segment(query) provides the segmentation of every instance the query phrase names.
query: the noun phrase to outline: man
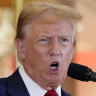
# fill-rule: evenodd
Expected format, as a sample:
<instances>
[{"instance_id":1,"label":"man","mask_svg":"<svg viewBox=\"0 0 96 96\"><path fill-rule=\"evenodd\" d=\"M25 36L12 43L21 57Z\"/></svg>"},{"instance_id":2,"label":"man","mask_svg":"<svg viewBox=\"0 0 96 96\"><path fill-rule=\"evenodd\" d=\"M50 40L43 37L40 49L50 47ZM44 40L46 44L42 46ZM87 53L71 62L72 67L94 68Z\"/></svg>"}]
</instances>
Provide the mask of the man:
<instances>
[{"instance_id":1,"label":"man","mask_svg":"<svg viewBox=\"0 0 96 96\"><path fill-rule=\"evenodd\" d=\"M11 77L1 79L0 82L0 96L58 96L70 96L65 92L61 89L61 85L62 81L66 78L67 71L72 59L74 51L74 41L76 28L76 22L80 19L80 15L74 10L64 5L60 5L52 4L41 2L31 2L24 8L19 17L17 27L16 44L17 52L19 60L21 63L20 67L16 70L17 71L10 76Z\"/></svg>"}]
</instances>

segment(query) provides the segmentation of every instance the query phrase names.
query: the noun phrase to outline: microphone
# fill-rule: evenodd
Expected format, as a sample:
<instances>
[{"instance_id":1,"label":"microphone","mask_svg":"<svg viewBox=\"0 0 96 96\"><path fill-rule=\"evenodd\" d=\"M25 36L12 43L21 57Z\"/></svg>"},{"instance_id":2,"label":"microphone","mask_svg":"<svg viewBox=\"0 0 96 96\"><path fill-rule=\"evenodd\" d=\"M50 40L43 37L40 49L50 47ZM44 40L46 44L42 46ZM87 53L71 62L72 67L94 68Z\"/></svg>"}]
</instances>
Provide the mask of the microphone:
<instances>
[{"instance_id":1,"label":"microphone","mask_svg":"<svg viewBox=\"0 0 96 96\"><path fill-rule=\"evenodd\" d=\"M82 81L87 81L85 82L92 81L96 82L96 72L93 72L92 69L91 69L86 66L74 63L71 63L68 70L67 75L68 76L75 79Z\"/></svg>"}]
</instances>

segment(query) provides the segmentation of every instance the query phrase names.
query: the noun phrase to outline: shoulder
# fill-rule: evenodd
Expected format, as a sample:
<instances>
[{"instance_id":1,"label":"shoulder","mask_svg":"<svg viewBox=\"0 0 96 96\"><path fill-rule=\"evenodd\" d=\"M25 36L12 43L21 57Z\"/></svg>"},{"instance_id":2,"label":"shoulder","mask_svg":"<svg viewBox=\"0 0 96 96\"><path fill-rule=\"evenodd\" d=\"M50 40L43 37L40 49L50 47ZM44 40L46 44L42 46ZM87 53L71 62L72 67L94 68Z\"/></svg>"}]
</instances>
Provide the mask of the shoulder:
<instances>
[{"instance_id":1,"label":"shoulder","mask_svg":"<svg viewBox=\"0 0 96 96\"><path fill-rule=\"evenodd\" d=\"M5 94L7 91L7 87L8 83L6 82L8 82L7 78L0 78L0 96L3 95L1 96L5 96Z\"/></svg>"},{"instance_id":2,"label":"shoulder","mask_svg":"<svg viewBox=\"0 0 96 96\"><path fill-rule=\"evenodd\" d=\"M4 88L8 85L7 84L8 79L6 78L0 78L0 89L3 88Z\"/></svg>"},{"instance_id":3,"label":"shoulder","mask_svg":"<svg viewBox=\"0 0 96 96\"><path fill-rule=\"evenodd\" d=\"M62 89L61 90L62 96L72 96L66 92Z\"/></svg>"}]
</instances>

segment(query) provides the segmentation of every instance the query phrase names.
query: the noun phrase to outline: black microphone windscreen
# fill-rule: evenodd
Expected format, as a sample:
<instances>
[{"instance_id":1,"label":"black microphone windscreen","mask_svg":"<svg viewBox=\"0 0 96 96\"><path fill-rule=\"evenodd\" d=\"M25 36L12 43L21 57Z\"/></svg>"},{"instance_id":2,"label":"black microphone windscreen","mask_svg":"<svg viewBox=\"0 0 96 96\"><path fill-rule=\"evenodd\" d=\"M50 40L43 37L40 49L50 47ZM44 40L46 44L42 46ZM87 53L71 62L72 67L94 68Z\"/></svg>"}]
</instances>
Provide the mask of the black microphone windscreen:
<instances>
[{"instance_id":1,"label":"black microphone windscreen","mask_svg":"<svg viewBox=\"0 0 96 96\"><path fill-rule=\"evenodd\" d=\"M90 77L89 77L87 73L88 73L89 68L85 66L74 63L71 63L68 70L67 74L68 76L78 80L84 81L88 81Z\"/></svg>"}]
</instances>

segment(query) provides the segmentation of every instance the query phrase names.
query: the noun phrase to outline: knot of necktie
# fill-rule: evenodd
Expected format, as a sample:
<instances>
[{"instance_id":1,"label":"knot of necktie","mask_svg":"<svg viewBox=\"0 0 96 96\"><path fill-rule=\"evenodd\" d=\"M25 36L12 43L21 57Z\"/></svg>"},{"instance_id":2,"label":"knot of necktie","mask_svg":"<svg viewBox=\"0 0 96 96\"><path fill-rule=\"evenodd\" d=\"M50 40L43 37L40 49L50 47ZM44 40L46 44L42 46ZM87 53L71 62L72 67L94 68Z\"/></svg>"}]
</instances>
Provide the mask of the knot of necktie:
<instances>
[{"instance_id":1,"label":"knot of necktie","mask_svg":"<svg viewBox=\"0 0 96 96\"><path fill-rule=\"evenodd\" d=\"M57 92L53 90L49 90L49 92L48 90L44 96L58 96Z\"/></svg>"}]
</instances>

